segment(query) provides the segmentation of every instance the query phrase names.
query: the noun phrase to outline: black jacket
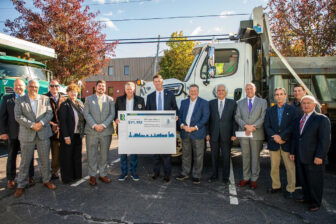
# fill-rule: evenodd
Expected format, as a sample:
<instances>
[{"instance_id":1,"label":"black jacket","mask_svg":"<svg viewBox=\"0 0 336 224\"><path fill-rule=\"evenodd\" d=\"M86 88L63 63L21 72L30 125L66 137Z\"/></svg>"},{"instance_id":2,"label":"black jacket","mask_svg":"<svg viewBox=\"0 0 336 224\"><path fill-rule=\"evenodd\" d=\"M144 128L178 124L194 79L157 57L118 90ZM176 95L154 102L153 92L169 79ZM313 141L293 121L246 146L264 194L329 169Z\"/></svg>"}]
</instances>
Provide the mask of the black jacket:
<instances>
[{"instance_id":1,"label":"black jacket","mask_svg":"<svg viewBox=\"0 0 336 224\"><path fill-rule=\"evenodd\" d=\"M16 122L14 114L15 100L15 94L13 93L14 94L5 95L2 100L0 108L0 134L8 134L10 139L16 139L18 138L19 128L19 124Z\"/></svg>"},{"instance_id":2,"label":"black jacket","mask_svg":"<svg viewBox=\"0 0 336 224\"><path fill-rule=\"evenodd\" d=\"M126 109L126 93L125 95L117 97L115 105L115 119L117 119L118 115L118 111L125 111ZM135 95L134 98L133 110L145 110L145 103L143 98Z\"/></svg>"},{"instance_id":3,"label":"black jacket","mask_svg":"<svg viewBox=\"0 0 336 224\"><path fill-rule=\"evenodd\" d=\"M178 113L178 108L176 102L175 96L171 91L164 89L164 110L175 110L176 112L176 116ZM146 110L157 110L156 103L156 91L154 91L154 92L148 95L147 98L146 106Z\"/></svg>"}]
</instances>

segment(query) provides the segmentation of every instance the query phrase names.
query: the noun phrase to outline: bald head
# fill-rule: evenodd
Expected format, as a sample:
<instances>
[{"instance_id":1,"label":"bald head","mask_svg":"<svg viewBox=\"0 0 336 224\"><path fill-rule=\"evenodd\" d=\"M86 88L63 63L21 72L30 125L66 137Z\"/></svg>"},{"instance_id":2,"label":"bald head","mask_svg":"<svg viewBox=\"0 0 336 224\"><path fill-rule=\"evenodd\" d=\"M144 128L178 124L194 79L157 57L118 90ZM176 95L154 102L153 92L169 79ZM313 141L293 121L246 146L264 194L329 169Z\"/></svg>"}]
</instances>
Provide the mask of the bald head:
<instances>
[{"instance_id":1,"label":"bald head","mask_svg":"<svg viewBox=\"0 0 336 224\"><path fill-rule=\"evenodd\" d=\"M24 81L20 79L16 79L14 83L14 92L19 95L21 95L19 96L23 95L26 88L25 82Z\"/></svg>"}]
</instances>

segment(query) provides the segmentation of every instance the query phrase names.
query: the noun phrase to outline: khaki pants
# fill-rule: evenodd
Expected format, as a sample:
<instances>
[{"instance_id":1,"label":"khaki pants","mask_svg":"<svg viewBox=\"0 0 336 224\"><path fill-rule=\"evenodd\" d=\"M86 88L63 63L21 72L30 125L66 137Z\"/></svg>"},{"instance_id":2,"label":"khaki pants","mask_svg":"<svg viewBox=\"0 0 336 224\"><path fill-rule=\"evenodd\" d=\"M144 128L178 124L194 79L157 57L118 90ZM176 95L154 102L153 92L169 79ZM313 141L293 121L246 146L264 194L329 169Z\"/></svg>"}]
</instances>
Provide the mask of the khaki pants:
<instances>
[{"instance_id":1,"label":"khaki pants","mask_svg":"<svg viewBox=\"0 0 336 224\"><path fill-rule=\"evenodd\" d=\"M287 178L287 183L286 190L289 192L294 192L295 190L295 183L296 179L295 172L295 165L294 161L290 160L289 157L289 153L284 151L280 149L276 151L270 151L271 163L271 171L270 173L272 181L272 187L273 189L277 189L281 188L280 175L280 165L281 159L282 157L285 166Z\"/></svg>"}]
</instances>

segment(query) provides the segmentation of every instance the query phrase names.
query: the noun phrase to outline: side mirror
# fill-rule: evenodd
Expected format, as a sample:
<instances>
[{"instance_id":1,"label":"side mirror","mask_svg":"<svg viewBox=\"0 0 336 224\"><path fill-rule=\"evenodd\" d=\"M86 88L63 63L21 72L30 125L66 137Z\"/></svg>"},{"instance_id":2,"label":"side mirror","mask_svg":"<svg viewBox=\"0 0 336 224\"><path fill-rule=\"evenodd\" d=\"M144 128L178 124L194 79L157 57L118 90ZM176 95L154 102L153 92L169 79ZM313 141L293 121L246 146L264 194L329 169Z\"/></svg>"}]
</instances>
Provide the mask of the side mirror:
<instances>
[{"instance_id":1,"label":"side mirror","mask_svg":"<svg viewBox=\"0 0 336 224\"><path fill-rule=\"evenodd\" d=\"M208 47L207 52L208 50L208 70L207 74L206 79L203 83L207 86L210 82L209 79L210 77L214 77L216 73L216 69L214 65L215 65L215 48L213 47Z\"/></svg>"},{"instance_id":2,"label":"side mirror","mask_svg":"<svg viewBox=\"0 0 336 224\"><path fill-rule=\"evenodd\" d=\"M234 91L234 100L237 101L241 98L242 94L242 88L236 88Z\"/></svg>"}]
</instances>

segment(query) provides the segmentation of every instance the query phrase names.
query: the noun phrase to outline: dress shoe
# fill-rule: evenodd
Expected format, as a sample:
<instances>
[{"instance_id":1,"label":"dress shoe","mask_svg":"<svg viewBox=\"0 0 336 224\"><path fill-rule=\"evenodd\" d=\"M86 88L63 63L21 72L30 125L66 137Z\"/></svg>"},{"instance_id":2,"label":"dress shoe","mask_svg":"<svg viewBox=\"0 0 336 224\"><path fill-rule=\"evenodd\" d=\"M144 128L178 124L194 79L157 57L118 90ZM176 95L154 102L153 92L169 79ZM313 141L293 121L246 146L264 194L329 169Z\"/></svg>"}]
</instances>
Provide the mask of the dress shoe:
<instances>
[{"instance_id":1,"label":"dress shoe","mask_svg":"<svg viewBox=\"0 0 336 224\"><path fill-rule=\"evenodd\" d=\"M212 175L208 180L209 184L210 183L218 181L218 177L214 175Z\"/></svg>"},{"instance_id":2,"label":"dress shoe","mask_svg":"<svg viewBox=\"0 0 336 224\"><path fill-rule=\"evenodd\" d=\"M170 181L170 177L168 176L164 176L163 181L167 183Z\"/></svg>"},{"instance_id":3,"label":"dress shoe","mask_svg":"<svg viewBox=\"0 0 336 224\"><path fill-rule=\"evenodd\" d=\"M50 182L43 183L44 186L51 190L52 190L56 189L56 185L51 182Z\"/></svg>"},{"instance_id":4,"label":"dress shoe","mask_svg":"<svg viewBox=\"0 0 336 224\"><path fill-rule=\"evenodd\" d=\"M52 174L51 176L51 180L54 180L59 179L59 176L56 174Z\"/></svg>"},{"instance_id":5,"label":"dress shoe","mask_svg":"<svg viewBox=\"0 0 336 224\"><path fill-rule=\"evenodd\" d=\"M267 193L273 194L276 193L281 192L281 188L273 189L274 188L269 188L268 190L267 188Z\"/></svg>"},{"instance_id":6,"label":"dress shoe","mask_svg":"<svg viewBox=\"0 0 336 224\"><path fill-rule=\"evenodd\" d=\"M14 180L8 180L7 184L7 188L10 189L14 189L16 184Z\"/></svg>"},{"instance_id":7,"label":"dress shoe","mask_svg":"<svg viewBox=\"0 0 336 224\"><path fill-rule=\"evenodd\" d=\"M181 174L180 175L176 177L176 180L182 181L185 180L189 178L189 176Z\"/></svg>"},{"instance_id":8,"label":"dress shoe","mask_svg":"<svg viewBox=\"0 0 336 224\"><path fill-rule=\"evenodd\" d=\"M33 178L29 178L28 182L28 186L31 187L35 185L35 182Z\"/></svg>"},{"instance_id":9,"label":"dress shoe","mask_svg":"<svg viewBox=\"0 0 336 224\"><path fill-rule=\"evenodd\" d=\"M238 185L239 187L243 187L249 185L250 183L250 181L248 180L241 180Z\"/></svg>"},{"instance_id":10,"label":"dress shoe","mask_svg":"<svg viewBox=\"0 0 336 224\"><path fill-rule=\"evenodd\" d=\"M256 181L251 181L250 184L250 188L252 189L256 189L257 188L257 184Z\"/></svg>"},{"instance_id":11,"label":"dress shoe","mask_svg":"<svg viewBox=\"0 0 336 224\"><path fill-rule=\"evenodd\" d=\"M17 188L14 194L14 197L19 198L17 197L21 197L24 193L24 188Z\"/></svg>"},{"instance_id":12,"label":"dress shoe","mask_svg":"<svg viewBox=\"0 0 336 224\"><path fill-rule=\"evenodd\" d=\"M110 183L111 181L111 179L106 176L102 176L104 177L100 176L99 179L101 181L105 183Z\"/></svg>"},{"instance_id":13,"label":"dress shoe","mask_svg":"<svg viewBox=\"0 0 336 224\"><path fill-rule=\"evenodd\" d=\"M312 205L310 206L309 206L308 210L311 212L315 212L319 210L320 208L321 207L316 205Z\"/></svg>"},{"instance_id":14,"label":"dress shoe","mask_svg":"<svg viewBox=\"0 0 336 224\"><path fill-rule=\"evenodd\" d=\"M89 181L88 181L91 186L93 186L97 185L96 177L90 176L89 179Z\"/></svg>"},{"instance_id":15,"label":"dress shoe","mask_svg":"<svg viewBox=\"0 0 336 224\"><path fill-rule=\"evenodd\" d=\"M151 177L154 181L155 180L158 179L160 175L156 173Z\"/></svg>"},{"instance_id":16,"label":"dress shoe","mask_svg":"<svg viewBox=\"0 0 336 224\"><path fill-rule=\"evenodd\" d=\"M200 178L192 178L193 184L200 184Z\"/></svg>"},{"instance_id":17,"label":"dress shoe","mask_svg":"<svg viewBox=\"0 0 336 224\"><path fill-rule=\"evenodd\" d=\"M285 191L284 196L286 199L293 199L294 197L294 193L292 192Z\"/></svg>"}]
</instances>

